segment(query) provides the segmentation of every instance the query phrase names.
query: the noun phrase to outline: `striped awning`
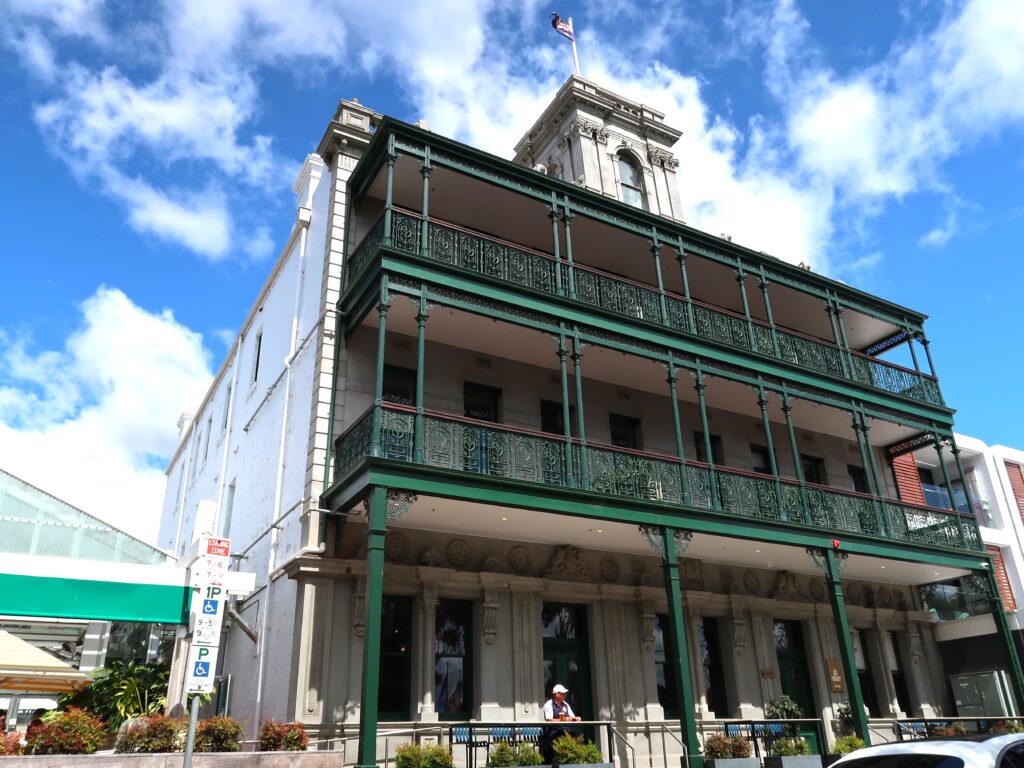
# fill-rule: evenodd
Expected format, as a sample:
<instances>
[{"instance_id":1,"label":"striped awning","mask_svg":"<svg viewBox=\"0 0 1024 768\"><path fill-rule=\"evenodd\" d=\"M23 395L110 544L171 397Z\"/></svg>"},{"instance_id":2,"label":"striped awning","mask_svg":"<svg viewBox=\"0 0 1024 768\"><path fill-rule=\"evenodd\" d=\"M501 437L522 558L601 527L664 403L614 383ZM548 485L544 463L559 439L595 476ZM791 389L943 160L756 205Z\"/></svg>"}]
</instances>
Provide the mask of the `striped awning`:
<instances>
[{"instance_id":1,"label":"striped awning","mask_svg":"<svg viewBox=\"0 0 1024 768\"><path fill-rule=\"evenodd\" d=\"M82 688L90 682L89 677L43 650L28 643L4 630L0 630L0 692L31 693L60 693L73 692Z\"/></svg>"}]
</instances>

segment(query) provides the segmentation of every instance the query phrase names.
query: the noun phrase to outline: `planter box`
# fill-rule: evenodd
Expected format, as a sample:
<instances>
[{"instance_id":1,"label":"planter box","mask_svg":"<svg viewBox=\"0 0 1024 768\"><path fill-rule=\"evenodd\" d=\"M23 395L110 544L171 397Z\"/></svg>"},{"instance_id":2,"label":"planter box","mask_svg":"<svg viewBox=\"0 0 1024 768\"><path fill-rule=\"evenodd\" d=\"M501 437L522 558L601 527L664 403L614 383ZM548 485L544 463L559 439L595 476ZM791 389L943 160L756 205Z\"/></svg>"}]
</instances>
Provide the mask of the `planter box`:
<instances>
[{"instance_id":1,"label":"planter box","mask_svg":"<svg viewBox=\"0 0 1024 768\"><path fill-rule=\"evenodd\" d=\"M822 768L822 758L818 755L800 755L802 756L768 757L764 757L764 768Z\"/></svg>"},{"instance_id":2,"label":"planter box","mask_svg":"<svg viewBox=\"0 0 1024 768\"><path fill-rule=\"evenodd\" d=\"M706 760L705 763L706 768L760 768L760 763L757 757L750 757L746 758L731 758Z\"/></svg>"},{"instance_id":3,"label":"planter box","mask_svg":"<svg viewBox=\"0 0 1024 768\"><path fill-rule=\"evenodd\" d=\"M593 764L562 764L557 768L615 768L613 763L595 763Z\"/></svg>"}]
</instances>

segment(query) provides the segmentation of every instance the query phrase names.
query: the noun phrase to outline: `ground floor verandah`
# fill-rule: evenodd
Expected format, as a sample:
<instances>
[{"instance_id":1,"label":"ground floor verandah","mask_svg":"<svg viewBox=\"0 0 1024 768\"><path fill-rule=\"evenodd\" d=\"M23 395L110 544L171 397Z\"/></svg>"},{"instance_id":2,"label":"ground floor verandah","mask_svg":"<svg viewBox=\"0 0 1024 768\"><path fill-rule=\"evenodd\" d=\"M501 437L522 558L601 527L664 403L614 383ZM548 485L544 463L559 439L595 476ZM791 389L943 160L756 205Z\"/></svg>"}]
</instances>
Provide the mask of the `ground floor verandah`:
<instances>
[{"instance_id":1,"label":"ground floor verandah","mask_svg":"<svg viewBox=\"0 0 1024 768\"><path fill-rule=\"evenodd\" d=\"M651 764L684 751L698 756L703 733L730 719L762 720L766 705L785 694L799 701L806 717L822 721L825 741L829 741L842 703L863 701L863 715L852 725L877 742L892 726L869 728L868 720L954 715L935 640L933 615L922 609L916 586L965 572L945 565L877 558L823 549L809 551L784 541L747 540L597 519L559 515L374 488L366 501L334 521L331 556L304 558L292 564L289 574L300 581L309 636L298 667L298 700L315 704L302 713L319 736L355 752L345 760L365 766L382 762L398 735L383 741L377 735L455 721L536 722L555 681L571 687L574 706L585 718L611 722L627 737L618 751ZM684 745L674 753L660 741Z\"/></svg>"}]
</instances>

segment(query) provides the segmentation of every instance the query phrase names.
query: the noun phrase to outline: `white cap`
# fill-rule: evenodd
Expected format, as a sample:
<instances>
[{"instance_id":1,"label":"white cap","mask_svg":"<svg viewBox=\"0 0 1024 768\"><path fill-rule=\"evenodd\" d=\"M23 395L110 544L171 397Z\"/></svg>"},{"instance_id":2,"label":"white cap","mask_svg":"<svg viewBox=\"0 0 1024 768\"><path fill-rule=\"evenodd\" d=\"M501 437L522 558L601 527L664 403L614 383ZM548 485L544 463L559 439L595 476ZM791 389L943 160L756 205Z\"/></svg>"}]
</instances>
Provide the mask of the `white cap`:
<instances>
[{"instance_id":1,"label":"white cap","mask_svg":"<svg viewBox=\"0 0 1024 768\"><path fill-rule=\"evenodd\" d=\"M552 689L552 693L569 693L568 689L564 686L560 684L556 684Z\"/></svg>"}]
</instances>

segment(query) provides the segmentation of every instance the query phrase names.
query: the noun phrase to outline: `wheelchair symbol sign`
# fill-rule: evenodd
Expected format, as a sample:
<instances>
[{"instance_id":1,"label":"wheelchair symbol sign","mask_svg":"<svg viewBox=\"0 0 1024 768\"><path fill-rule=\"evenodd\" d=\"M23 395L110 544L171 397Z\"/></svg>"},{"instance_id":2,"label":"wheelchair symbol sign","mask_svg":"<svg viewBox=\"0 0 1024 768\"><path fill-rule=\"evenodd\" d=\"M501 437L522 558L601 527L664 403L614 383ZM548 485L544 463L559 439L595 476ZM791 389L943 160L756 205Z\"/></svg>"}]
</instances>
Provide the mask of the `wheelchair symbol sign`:
<instances>
[{"instance_id":1,"label":"wheelchair symbol sign","mask_svg":"<svg viewBox=\"0 0 1024 768\"><path fill-rule=\"evenodd\" d=\"M193 677L209 677L210 667L210 662L196 661L194 664Z\"/></svg>"},{"instance_id":2,"label":"wheelchair symbol sign","mask_svg":"<svg viewBox=\"0 0 1024 768\"><path fill-rule=\"evenodd\" d=\"M218 600L205 599L203 602L202 611L204 615L216 615L218 612Z\"/></svg>"}]
</instances>

